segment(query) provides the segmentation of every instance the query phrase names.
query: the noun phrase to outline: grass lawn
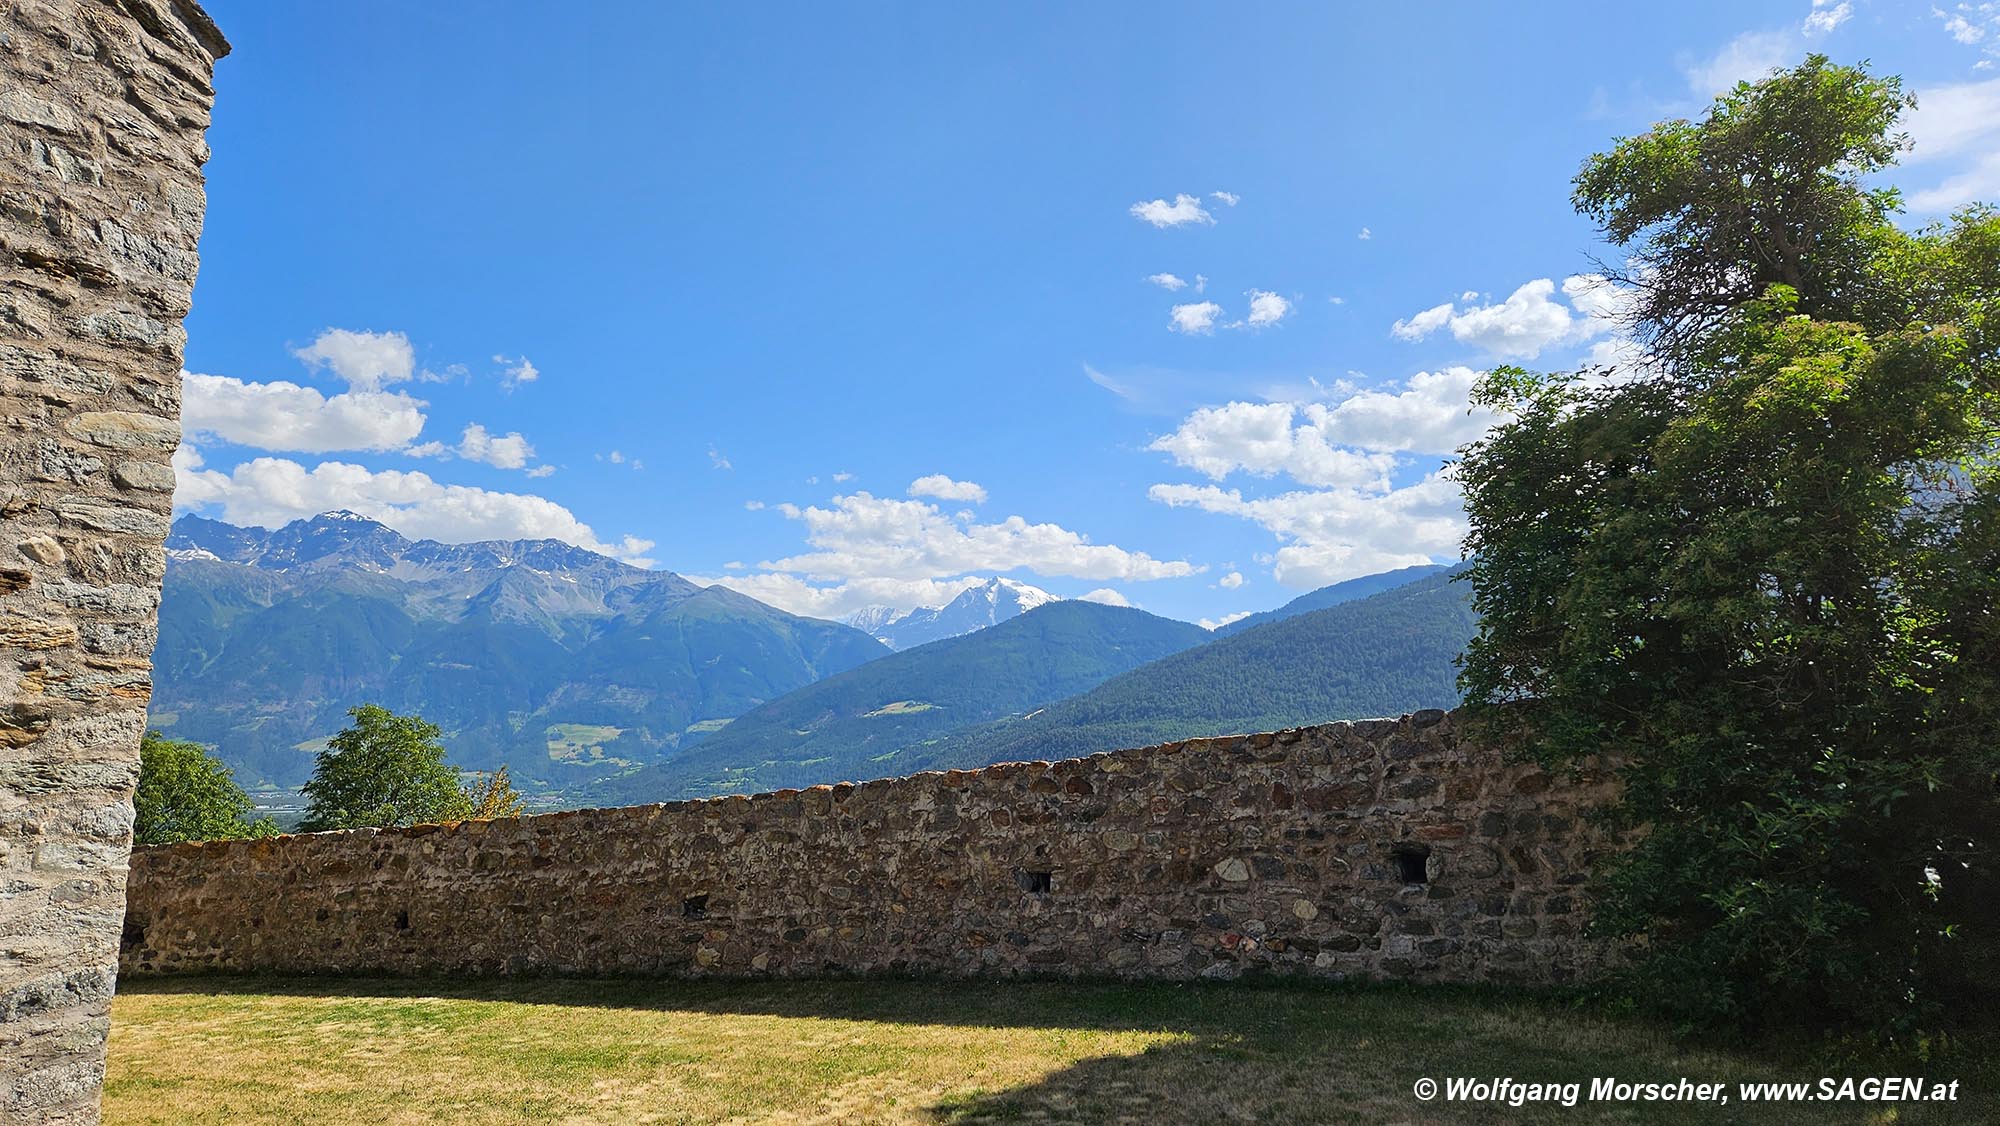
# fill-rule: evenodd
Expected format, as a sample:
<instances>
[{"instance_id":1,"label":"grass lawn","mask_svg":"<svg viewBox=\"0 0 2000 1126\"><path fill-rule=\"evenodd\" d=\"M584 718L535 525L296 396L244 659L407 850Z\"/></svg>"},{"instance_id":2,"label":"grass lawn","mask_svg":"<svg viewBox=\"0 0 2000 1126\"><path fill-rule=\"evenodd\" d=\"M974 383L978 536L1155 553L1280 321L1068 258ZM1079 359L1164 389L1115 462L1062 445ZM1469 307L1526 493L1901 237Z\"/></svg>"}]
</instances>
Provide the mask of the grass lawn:
<instances>
[{"instance_id":1,"label":"grass lawn","mask_svg":"<svg viewBox=\"0 0 2000 1126\"><path fill-rule=\"evenodd\" d=\"M1959 1103L1888 1106L1785 1105L1591 1104L1589 1079L1728 1081L1870 1075L1872 1069L1773 1050L1737 1053L1689 1047L1641 1023L1616 1020L1552 998L1435 987L1214 986L906 981L706 982L545 979L495 980L178 978L123 980L116 999L104 1106L106 1123L513 1123L850 1122L1413 1123L2000 1123L2000 1062L1967 1050L1921 1070L1934 1079L1961 1079ZM1585 1083L1578 1107L1418 1102L1411 1087L1424 1076L1510 1076L1529 1081Z\"/></svg>"}]
</instances>

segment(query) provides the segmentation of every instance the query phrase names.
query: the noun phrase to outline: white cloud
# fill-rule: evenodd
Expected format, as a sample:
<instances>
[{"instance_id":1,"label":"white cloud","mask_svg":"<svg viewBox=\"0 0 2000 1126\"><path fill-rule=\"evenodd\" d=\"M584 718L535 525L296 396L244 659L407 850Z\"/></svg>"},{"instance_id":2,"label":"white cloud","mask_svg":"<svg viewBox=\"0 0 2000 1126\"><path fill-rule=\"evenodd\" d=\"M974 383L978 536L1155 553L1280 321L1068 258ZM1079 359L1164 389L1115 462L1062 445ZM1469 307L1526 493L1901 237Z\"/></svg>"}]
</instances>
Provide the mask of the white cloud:
<instances>
[{"instance_id":1,"label":"white cloud","mask_svg":"<svg viewBox=\"0 0 2000 1126\"><path fill-rule=\"evenodd\" d=\"M1205 302L1177 305L1172 307L1170 314L1170 330L1186 334L1211 334L1215 322L1224 311L1215 302Z\"/></svg>"},{"instance_id":2,"label":"white cloud","mask_svg":"<svg viewBox=\"0 0 2000 1126\"><path fill-rule=\"evenodd\" d=\"M1250 327L1265 327L1278 324L1292 309L1292 304L1286 298L1269 291L1253 290L1248 293L1250 300L1250 309L1247 322Z\"/></svg>"},{"instance_id":3,"label":"white cloud","mask_svg":"<svg viewBox=\"0 0 2000 1126\"><path fill-rule=\"evenodd\" d=\"M1453 316L1449 325L1454 337L1496 355L1532 359L1545 348L1570 335L1572 324L1569 310L1550 299L1555 287L1549 279L1537 279L1521 286L1501 304L1475 307Z\"/></svg>"},{"instance_id":4,"label":"white cloud","mask_svg":"<svg viewBox=\"0 0 2000 1126\"><path fill-rule=\"evenodd\" d=\"M876 578L860 576L835 585L817 585L793 574L766 572L762 573L733 573L714 577L689 575L684 577L703 585L721 585L793 614L836 620L868 607L885 606L905 611L919 606L942 606L962 592L986 581L982 575L945 580ZM741 561L725 564L726 570L742 570Z\"/></svg>"},{"instance_id":5,"label":"white cloud","mask_svg":"<svg viewBox=\"0 0 2000 1126\"><path fill-rule=\"evenodd\" d=\"M1133 605L1129 599L1120 592L1112 588L1105 587L1092 590L1078 597L1079 600L1117 607L1129 608Z\"/></svg>"},{"instance_id":6,"label":"white cloud","mask_svg":"<svg viewBox=\"0 0 2000 1126\"><path fill-rule=\"evenodd\" d=\"M2000 28L2000 4L1990 3L1977 4L1959 3L1952 12L1933 6L1930 13L1941 22L1946 33L1960 45L1973 46L1994 37L1995 30Z\"/></svg>"},{"instance_id":7,"label":"white cloud","mask_svg":"<svg viewBox=\"0 0 2000 1126\"><path fill-rule=\"evenodd\" d=\"M1400 319L1392 324L1391 333L1398 338L1410 341L1421 340L1449 322L1454 312L1454 303L1447 302L1422 311L1407 319Z\"/></svg>"},{"instance_id":8,"label":"white cloud","mask_svg":"<svg viewBox=\"0 0 2000 1126\"><path fill-rule=\"evenodd\" d=\"M1218 190L1209 193L1211 198L1227 206L1234 207L1240 202L1240 195L1226 191Z\"/></svg>"},{"instance_id":9,"label":"white cloud","mask_svg":"<svg viewBox=\"0 0 2000 1126\"><path fill-rule=\"evenodd\" d=\"M614 449L607 456L609 461L614 464L621 464L625 462L626 458L621 451Z\"/></svg>"},{"instance_id":10,"label":"white cloud","mask_svg":"<svg viewBox=\"0 0 2000 1126\"><path fill-rule=\"evenodd\" d=\"M1909 208L1916 213L1940 213L1949 212L1972 203L2000 200L2000 152L1985 157L1964 171L1948 177L1933 187L1912 193L1908 198Z\"/></svg>"},{"instance_id":11,"label":"white cloud","mask_svg":"<svg viewBox=\"0 0 2000 1126\"><path fill-rule=\"evenodd\" d=\"M1196 624L1202 628L1210 631L1214 631L1239 620L1251 616L1252 611L1245 610L1225 615L1219 619L1202 618Z\"/></svg>"},{"instance_id":12,"label":"white cloud","mask_svg":"<svg viewBox=\"0 0 2000 1126\"><path fill-rule=\"evenodd\" d=\"M1294 491L1264 498L1245 498L1240 491L1211 485L1157 484L1149 488L1149 498L1172 507L1186 507L1248 520L1275 534L1283 544L1273 557L1273 577L1284 586L1309 589L1350 578L1428 562L1436 555L1455 554L1467 529L1457 489L1435 473L1413 486L1378 492L1348 489Z\"/></svg>"},{"instance_id":13,"label":"white cloud","mask_svg":"<svg viewBox=\"0 0 2000 1126\"><path fill-rule=\"evenodd\" d=\"M1990 139L2000 131L2000 77L1930 88L1916 92L1917 106L1904 120L1913 144L1904 161L1906 165L1966 154L1981 155L1991 150Z\"/></svg>"},{"instance_id":14,"label":"white cloud","mask_svg":"<svg viewBox=\"0 0 2000 1126\"><path fill-rule=\"evenodd\" d=\"M1189 283L1175 274L1165 272L1149 275L1145 280L1163 289L1170 291L1177 291L1186 287Z\"/></svg>"},{"instance_id":15,"label":"white cloud","mask_svg":"<svg viewBox=\"0 0 2000 1126\"><path fill-rule=\"evenodd\" d=\"M250 383L227 377L185 372L182 420L187 433L266 450L319 453L340 450L388 451L403 448L420 433L425 423L424 402L404 393L356 389L327 397L316 389L284 381Z\"/></svg>"},{"instance_id":16,"label":"white cloud","mask_svg":"<svg viewBox=\"0 0 2000 1126\"><path fill-rule=\"evenodd\" d=\"M1088 364L1083 364L1083 370L1090 381L1123 399L1132 400L1138 396L1136 390L1124 383L1116 380Z\"/></svg>"},{"instance_id":17,"label":"white cloud","mask_svg":"<svg viewBox=\"0 0 2000 1126\"><path fill-rule=\"evenodd\" d=\"M421 472L389 471L377 472L349 463L323 462L310 469L292 460L264 457L240 464L227 473L205 469L199 452L184 444L174 459L177 475L176 506L183 508L219 508L223 519L235 524L272 527L334 509L346 508L380 521L407 536L451 542L551 538L648 567L655 561L646 557L654 542L630 536L607 542L562 505L539 496L444 484Z\"/></svg>"},{"instance_id":18,"label":"white cloud","mask_svg":"<svg viewBox=\"0 0 2000 1126\"><path fill-rule=\"evenodd\" d=\"M521 385L538 380L540 372L525 355L513 360L501 355L495 355L494 361L507 366L502 378L502 387L510 392Z\"/></svg>"},{"instance_id":19,"label":"white cloud","mask_svg":"<svg viewBox=\"0 0 2000 1126\"><path fill-rule=\"evenodd\" d=\"M1219 580L1217 585L1224 589L1236 589L1244 585L1245 579L1239 571L1231 571Z\"/></svg>"},{"instance_id":20,"label":"white cloud","mask_svg":"<svg viewBox=\"0 0 2000 1126\"><path fill-rule=\"evenodd\" d=\"M779 504L775 510L803 525L808 553L756 564L758 573L730 575L713 580L795 613L834 618L873 604L905 608L941 605L989 575L1022 569L1043 575L1130 582L1186 577L1204 569L1184 561L1165 561L1112 545L1092 544L1086 536L1053 524L1031 524L1017 515L992 523L975 523L969 511L948 516L930 501L881 498L862 492L834 497L829 507Z\"/></svg>"},{"instance_id":21,"label":"white cloud","mask_svg":"<svg viewBox=\"0 0 2000 1126\"><path fill-rule=\"evenodd\" d=\"M330 328L325 330L307 347L294 350L293 354L313 368L326 367L355 390L375 390L385 385L413 379L415 363L413 350L407 337L401 332L378 333Z\"/></svg>"},{"instance_id":22,"label":"white cloud","mask_svg":"<svg viewBox=\"0 0 2000 1126\"><path fill-rule=\"evenodd\" d=\"M1306 487L1258 498L1221 485L1155 484L1147 493L1154 502L1248 520L1272 533L1279 543L1275 552L1258 558L1284 586L1307 588L1456 554L1467 528L1456 484L1437 471L1412 484L1395 488L1394 475L1406 455L1442 455L1481 435L1498 420L1491 412L1470 407L1470 394L1480 375L1466 366L1416 374L1400 385L1359 391L1345 381L1314 389L1336 396L1332 401L1235 403L1192 411L1176 431L1150 446L1218 483L1235 474L1264 478L1281 474ZM1229 589L1242 582L1241 573L1232 570L1216 585Z\"/></svg>"},{"instance_id":23,"label":"white cloud","mask_svg":"<svg viewBox=\"0 0 2000 1126\"><path fill-rule=\"evenodd\" d=\"M530 478L540 479L551 476L558 470L555 465L544 464L526 470L525 475Z\"/></svg>"},{"instance_id":24,"label":"white cloud","mask_svg":"<svg viewBox=\"0 0 2000 1126\"><path fill-rule=\"evenodd\" d=\"M1175 462L1218 481L1237 471L1267 478L1281 472L1307 485L1342 487L1384 486L1397 461L1393 455L1333 447L1310 410L1290 403L1232 402L1222 407L1204 407L1191 413L1174 433L1155 440L1148 448L1169 454ZM1306 424L1294 425L1296 416L1308 413Z\"/></svg>"},{"instance_id":25,"label":"white cloud","mask_svg":"<svg viewBox=\"0 0 2000 1126\"><path fill-rule=\"evenodd\" d=\"M1571 305L1555 300L1556 285L1550 278L1535 279L1520 286L1503 302L1458 310L1452 302L1438 305L1392 324L1390 334L1406 341L1421 340L1447 326L1454 338L1495 356L1531 360L1553 345L1585 341L1615 329L1628 301L1627 293L1597 275L1574 275L1564 280L1561 290Z\"/></svg>"},{"instance_id":26,"label":"white cloud","mask_svg":"<svg viewBox=\"0 0 2000 1126\"><path fill-rule=\"evenodd\" d=\"M943 474L934 474L919 478L911 483L907 494L912 497L932 497L940 499L979 504L986 502L988 492L980 485L970 482L957 481Z\"/></svg>"},{"instance_id":27,"label":"white cloud","mask_svg":"<svg viewBox=\"0 0 2000 1126\"><path fill-rule=\"evenodd\" d=\"M989 524L955 522L928 501L876 497L860 492L833 498L831 507L783 505L779 510L805 525L805 540L814 551L761 564L767 570L790 572L821 580L846 580L861 576L912 579L935 579L978 571L1000 573L1023 567L1043 575L1105 580L1145 581L1194 575L1202 569L1183 561L1164 561L1114 546L1092 544L1086 536L1051 523L1031 524L1017 515Z\"/></svg>"},{"instance_id":28,"label":"white cloud","mask_svg":"<svg viewBox=\"0 0 2000 1126\"><path fill-rule=\"evenodd\" d=\"M708 448L707 453L711 461L712 467L718 470L733 470L733 465L727 457L723 455L715 445L711 444ZM635 462L635 469L638 464Z\"/></svg>"},{"instance_id":29,"label":"white cloud","mask_svg":"<svg viewBox=\"0 0 2000 1126\"><path fill-rule=\"evenodd\" d=\"M1178 227L1192 223L1213 225L1215 221L1213 215L1201 206L1198 197L1180 193L1171 204L1162 198L1133 204L1128 210L1131 215L1158 228Z\"/></svg>"},{"instance_id":30,"label":"white cloud","mask_svg":"<svg viewBox=\"0 0 2000 1126\"><path fill-rule=\"evenodd\" d=\"M512 432L503 436L493 436L479 423L471 423L464 430L456 452L462 457L503 469L521 469L536 455L534 449L520 433Z\"/></svg>"},{"instance_id":31,"label":"white cloud","mask_svg":"<svg viewBox=\"0 0 2000 1126\"><path fill-rule=\"evenodd\" d=\"M839 471L831 474L831 480L836 483L843 483L854 478L854 473L843 471Z\"/></svg>"},{"instance_id":32,"label":"white cloud","mask_svg":"<svg viewBox=\"0 0 2000 1126\"><path fill-rule=\"evenodd\" d=\"M1345 298L1338 295L1328 296L1329 303L1337 306L1345 304Z\"/></svg>"},{"instance_id":33,"label":"white cloud","mask_svg":"<svg viewBox=\"0 0 2000 1126\"><path fill-rule=\"evenodd\" d=\"M1848 19L1852 13L1852 5L1846 0L1835 3L1830 0L1812 0L1812 10L1803 22L1802 31L1809 37L1829 33Z\"/></svg>"},{"instance_id":34,"label":"white cloud","mask_svg":"<svg viewBox=\"0 0 2000 1126\"><path fill-rule=\"evenodd\" d=\"M1372 239L1372 232L1369 227L1363 226L1359 231L1356 237L1361 240L1368 240Z\"/></svg>"},{"instance_id":35,"label":"white cloud","mask_svg":"<svg viewBox=\"0 0 2000 1126\"><path fill-rule=\"evenodd\" d=\"M1917 107L1906 120L1913 146L1903 163L1920 172L1934 163L1963 158L1956 168L1931 186L1911 191L1906 200L1912 212L1919 214L1942 214L1974 202L2000 200L2000 78L1942 86L1917 92ZM1994 4L1991 17L2000 28L2000 4Z\"/></svg>"},{"instance_id":36,"label":"white cloud","mask_svg":"<svg viewBox=\"0 0 2000 1126\"><path fill-rule=\"evenodd\" d=\"M1204 292L1209 279L1204 275L1198 273L1195 276L1194 288L1196 293L1200 294Z\"/></svg>"},{"instance_id":37,"label":"white cloud","mask_svg":"<svg viewBox=\"0 0 2000 1126\"><path fill-rule=\"evenodd\" d=\"M1683 68L1691 93L1705 100L1734 88L1738 82L1760 80L1773 71L1789 64L1799 51L1790 31L1781 31L1747 32L1736 37L1709 59L1693 62Z\"/></svg>"},{"instance_id":38,"label":"white cloud","mask_svg":"<svg viewBox=\"0 0 2000 1126\"><path fill-rule=\"evenodd\" d=\"M758 511L763 510L766 506L765 502L758 500L749 500L744 502L744 508L749 511Z\"/></svg>"}]
</instances>

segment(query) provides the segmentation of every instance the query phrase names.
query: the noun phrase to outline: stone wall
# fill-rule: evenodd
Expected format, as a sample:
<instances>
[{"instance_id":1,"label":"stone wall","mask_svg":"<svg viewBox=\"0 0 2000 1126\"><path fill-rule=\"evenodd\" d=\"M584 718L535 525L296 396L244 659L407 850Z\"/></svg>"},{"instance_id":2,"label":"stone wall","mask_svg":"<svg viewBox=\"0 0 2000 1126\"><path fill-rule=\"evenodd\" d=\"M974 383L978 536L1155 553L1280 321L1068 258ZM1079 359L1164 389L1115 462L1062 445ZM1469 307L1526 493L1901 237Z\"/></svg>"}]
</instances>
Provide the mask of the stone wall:
<instances>
[{"instance_id":1,"label":"stone wall","mask_svg":"<svg viewBox=\"0 0 2000 1126\"><path fill-rule=\"evenodd\" d=\"M1409 717L1181 743L1060 762L1016 764L744 797L453 824L143 848L134 853L123 958L124 972L230 971L802 975L831 972L1030 973L1229 978L1248 972L1558 983L1588 974L1604 953L1581 938L1580 885L1604 841L1581 815L1611 791L1607 776L1554 777L1462 737L1459 718L1435 711Z\"/></svg>"},{"instance_id":2,"label":"stone wall","mask_svg":"<svg viewBox=\"0 0 2000 1126\"><path fill-rule=\"evenodd\" d=\"M183 0L0 0L0 1120L94 1122L123 906L139 739L144 721L177 443L183 329L196 272L213 63L228 47L201 9Z\"/></svg>"}]
</instances>

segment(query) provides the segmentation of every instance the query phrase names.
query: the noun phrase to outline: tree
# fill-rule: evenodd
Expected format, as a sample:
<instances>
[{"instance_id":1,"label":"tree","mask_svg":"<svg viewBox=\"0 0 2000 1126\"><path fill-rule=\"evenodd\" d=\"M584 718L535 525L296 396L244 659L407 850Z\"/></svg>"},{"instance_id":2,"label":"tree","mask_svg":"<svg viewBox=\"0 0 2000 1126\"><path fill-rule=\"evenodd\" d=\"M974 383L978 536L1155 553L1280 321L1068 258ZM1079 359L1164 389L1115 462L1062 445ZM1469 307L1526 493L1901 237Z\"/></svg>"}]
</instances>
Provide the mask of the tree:
<instances>
[{"instance_id":1,"label":"tree","mask_svg":"<svg viewBox=\"0 0 2000 1126\"><path fill-rule=\"evenodd\" d=\"M142 735L140 771L135 796L134 842L143 846L185 841L239 839L275 835L276 826L269 818L249 819L254 807L249 797L233 779L231 770L199 744L168 739L153 730Z\"/></svg>"},{"instance_id":2,"label":"tree","mask_svg":"<svg viewBox=\"0 0 2000 1126\"><path fill-rule=\"evenodd\" d=\"M306 832L374 826L398 826L466 818L473 810L453 768L445 762L439 727L416 716L400 716L374 704L350 708L351 725L331 738L327 748L318 754L313 778L301 788L310 803L299 829Z\"/></svg>"},{"instance_id":3,"label":"tree","mask_svg":"<svg viewBox=\"0 0 2000 1126\"><path fill-rule=\"evenodd\" d=\"M507 766L503 764L497 770L481 776L477 782L467 784L464 790L469 809L468 817L481 819L520 817L524 803L522 795L512 787Z\"/></svg>"},{"instance_id":4,"label":"tree","mask_svg":"<svg viewBox=\"0 0 2000 1126\"><path fill-rule=\"evenodd\" d=\"M1899 84L1817 58L1721 97L1701 123L1670 122L1585 164L1575 203L1631 254L1636 331L1656 344L1652 369L1633 379L1494 371L1477 397L1513 417L1466 450L1458 468L1472 527L1470 580L1483 618L1460 678L1477 716L1555 765L1607 752L1624 781L1609 821L1632 836L1602 881L1592 923L1600 933L1642 939L1626 988L1696 1026L1819 1022L1899 1035L1967 1011L2000 984L2000 882L2000 517L1994 494L2000 431L2000 215L1981 207L1912 233L1892 226L1897 196L1858 181L1894 156Z\"/></svg>"}]
</instances>

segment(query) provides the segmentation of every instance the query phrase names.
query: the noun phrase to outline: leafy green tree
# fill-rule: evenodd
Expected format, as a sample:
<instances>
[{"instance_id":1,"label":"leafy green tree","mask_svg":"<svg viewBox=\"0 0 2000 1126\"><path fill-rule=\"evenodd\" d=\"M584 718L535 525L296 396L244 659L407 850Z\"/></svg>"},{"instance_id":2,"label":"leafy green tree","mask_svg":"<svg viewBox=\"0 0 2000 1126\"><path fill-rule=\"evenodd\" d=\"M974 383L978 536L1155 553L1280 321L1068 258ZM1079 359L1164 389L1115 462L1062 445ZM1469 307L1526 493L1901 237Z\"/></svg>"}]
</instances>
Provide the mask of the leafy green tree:
<instances>
[{"instance_id":1,"label":"leafy green tree","mask_svg":"<svg viewBox=\"0 0 2000 1126\"><path fill-rule=\"evenodd\" d=\"M1901 1035L1948 1020L1996 989L2000 886L2000 517L1994 491L2000 436L2000 215L1981 207L1912 233L1892 225L1896 193L1863 185L1902 145L1892 130L1906 101L1897 83L1819 59L1720 97L1703 122L1669 122L1585 164L1575 204L1631 255L1636 332L1654 345L1652 369L1632 379L1494 371L1478 397L1512 416L1462 457L1480 632L1465 654L1461 680L1477 713L1554 764L1611 754L1625 785L1611 823L1631 832L1632 848L1608 866L1593 922L1600 933L1644 939L1626 983L1636 996L1697 1026L1823 1023Z\"/></svg>"},{"instance_id":2,"label":"leafy green tree","mask_svg":"<svg viewBox=\"0 0 2000 1126\"><path fill-rule=\"evenodd\" d=\"M459 784L456 770L445 762L439 727L416 716L400 716L374 704L349 709L350 725L330 739L327 748L318 755L313 778L301 788L310 803L299 829L307 832L375 826L399 826L465 818L473 812L471 803Z\"/></svg>"},{"instance_id":3,"label":"leafy green tree","mask_svg":"<svg viewBox=\"0 0 2000 1126\"><path fill-rule=\"evenodd\" d=\"M223 762L197 743L168 739L153 730L142 735L140 772L135 795L134 843L148 845L183 841L237 839L275 835L276 826L269 818L250 819L254 805Z\"/></svg>"}]
</instances>

